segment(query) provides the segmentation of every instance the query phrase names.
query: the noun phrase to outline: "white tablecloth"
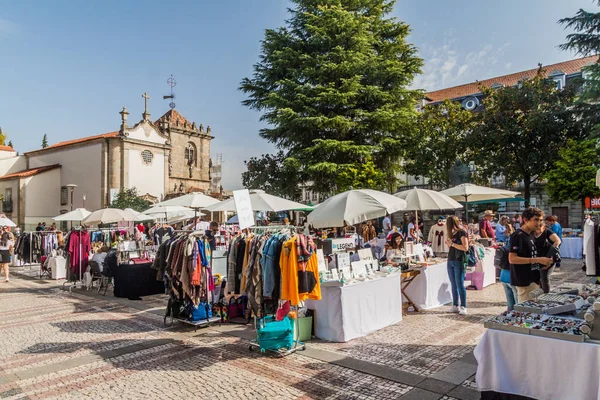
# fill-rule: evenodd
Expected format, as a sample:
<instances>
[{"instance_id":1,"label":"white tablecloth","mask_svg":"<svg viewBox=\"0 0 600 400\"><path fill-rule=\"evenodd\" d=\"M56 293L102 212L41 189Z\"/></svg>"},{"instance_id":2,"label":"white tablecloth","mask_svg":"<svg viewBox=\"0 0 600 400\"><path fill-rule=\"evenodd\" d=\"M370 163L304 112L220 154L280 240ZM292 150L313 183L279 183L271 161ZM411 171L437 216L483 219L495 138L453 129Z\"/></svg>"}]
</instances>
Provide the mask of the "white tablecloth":
<instances>
[{"instance_id":1,"label":"white tablecloth","mask_svg":"<svg viewBox=\"0 0 600 400\"><path fill-rule=\"evenodd\" d=\"M579 259L583 259L583 238L572 238L564 237L560 249L561 257L566 258Z\"/></svg>"},{"instance_id":2,"label":"white tablecloth","mask_svg":"<svg viewBox=\"0 0 600 400\"><path fill-rule=\"evenodd\" d=\"M498 392L521 395L539 399L566 400L600 400L600 345L588 343L579 343L493 330L489 329L484 335L474 351L478 364L476 379L479 391L491 390Z\"/></svg>"},{"instance_id":3,"label":"white tablecloth","mask_svg":"<svg viewBox=\"0 0 600 400\"><path fill-rule=\"evenodd\" d=\"M419 309L426 309L435 308L448 303L452 302L451 291L451 286L447 270L447 262L433 265L421 269L421 272L407 288L406 293Z\"/></svg>"},{"instance_id":4,"label":"white tablecloth","mask_svg":"<svg viewBox=\"0 0 600 400\"><path fill-rule=\"evenodd\" d=\"M402 311L400 281L399 273L390 275L376 280L363 282L345 286L321 286L322 300L318 301L306 300L306 307L315 310L316 330L316 336L321 339L336 342L345 342L368 334L375 331L402 321Z\"/></svg>"},{"instance_id":5,"label":"white tablecloth","mask_svg":"<svg viewBox=\"0 0 600 400\"><path fill-rule=\"evenodd\" d=\"M419 309L429 309L439 307L445 304L452 302L450 280L447 271L447 261L421 269L421 274L417 276L413 282L407 287L406 292ZM484 287L488 286L496 282L495 274L494 257L495 251L492 249L486 249L486 253L483 261L484 279ZM467 291L467 306L469 301Z\"/></svg>"}]
</instances>

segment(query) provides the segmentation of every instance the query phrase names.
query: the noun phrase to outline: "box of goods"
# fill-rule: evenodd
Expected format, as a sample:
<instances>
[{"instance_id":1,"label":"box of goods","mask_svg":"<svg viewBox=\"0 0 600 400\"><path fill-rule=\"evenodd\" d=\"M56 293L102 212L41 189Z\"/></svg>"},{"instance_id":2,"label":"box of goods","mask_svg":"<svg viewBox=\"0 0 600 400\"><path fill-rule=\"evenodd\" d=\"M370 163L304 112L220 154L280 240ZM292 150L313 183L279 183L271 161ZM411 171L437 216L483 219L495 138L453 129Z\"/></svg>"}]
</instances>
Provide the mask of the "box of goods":
<instances>
[{"instance_id":1,"label":"box of goods","mask_svg":"<svg viewBox=\"0 0 600 400\"><path fill-rule=\"evenodd\" d=\"M581 332L579 328L583 322L581 320L552 317L542 323L533 325L530 329L530 335L577 342L584 342L585 337Z\"/></svg>"},{"instance_id":2,"label":"box of goods","mask_svg":"<svg viewBox=\"0 0 600 400\"><path fill-rule=\"evenodd\" d=\"M525 301L514 305L514 310L517 311L522 312L542 314L546 312L546 305L534 301L528 300L530 301Z\"/></svg>"},{"instance_id":3,"label":"box of goods","mask_svg":"<svg viewBox=\"0 0 600 400\"><path fill-rule=\"evenodd\" d=\"M578 296L562 294L548 293L537 297L537 302L546 304L546 313L554 315L564 313L575 312L584 305L585 301L582 297Z\"/></svg>"},{"instance_id":4,"label":"box of goods","mask_svg":"<svg viewBox=\"0 0 600 400\"><path fill-rule=\"evenodd\" d=\"M524 334L529 335L529 328L514 321L513 319L496 316L484 321L484 327L490 329L498 330L516 333Z\"/></svg>"}]
</instances>

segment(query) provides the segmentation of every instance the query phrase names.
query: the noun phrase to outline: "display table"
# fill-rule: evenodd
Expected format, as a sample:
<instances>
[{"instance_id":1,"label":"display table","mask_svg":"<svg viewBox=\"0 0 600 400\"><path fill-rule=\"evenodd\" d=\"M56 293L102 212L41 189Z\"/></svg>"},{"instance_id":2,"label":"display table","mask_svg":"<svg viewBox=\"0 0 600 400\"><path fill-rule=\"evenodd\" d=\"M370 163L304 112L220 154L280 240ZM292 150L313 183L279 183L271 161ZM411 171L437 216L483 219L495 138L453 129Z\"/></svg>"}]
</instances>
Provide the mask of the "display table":
<instances>
[{"instance_id":1,"label":"display table","mask_svg":"<svg viewBox=\"0 0 600 400\"><path fill-rule=\"evenodd\" d=\"M114 293L115 297L123 297L131 299L136 299L143 296L165 293L165 289L164 282L156 280L157 271L151 268L152 263L145 263L143 264L121 264L112 269L114 280Z\"/></svg>"},{"instance_id":2,"label":"display table","mask_svg":"<svg viewBox=\"0 0 600 400\"><path fill-rule=\"evenodd\" d=\"M413 283L405 289L405 293L407 294L418 309L429 309L439 307L445 304L452 302L450 281L447 270L447 262L442 263L420 268L421 274L415 278ZM490 248L486 250L483 262L484 280L484 287L488 286L496 282L495 273L494 258L495 250Z\"/></svg>"},{"instance_id":3,"label":"display table","mask_svg":"<svg viewBox=\"0 0 600 400\"><path fill-rule=\"evenodd\" d=\"M583 259L583 238L575 237L572 238L566 237L562 239L562 243L560 247L560 253L562 258Z\"/></svg>"},{"instance_id":4,"label":"display table","mask_svg":"<svg viewBox=\"0 0 600 400\"><path fill-rule=\"evenodd\" d=\"M537 399L570 400L600 400L600 345L588 343L579 343L488 329L474 351L478 364L476 379L479 391L491 391L531 397ZM481 398L486 398L485 392Z\"/></svg>"},{"instance_id":5,"label":"display table","mask_svg":"<svg viewBox=\"0 0 600 400\"><path fill-rule=\"evenodd\" d=\"M378 279L344 286L321 286L322 300L317 301L309 300L305 301L307 308L315 310L316 336L321 339L336 342L345 342L368 334L375 331L402 321L402 304L399 274L395 273Z\"/></svg>"},{"instance_id":6,"label":"display table","mask_svg":"<svg viewBox=\"0 0 600 400\"><path fill-rule=\"evenodd\" d=\"M406 288L405 292L416 306L419 310L439 307L452 301L451 292L451 286L447 270L447 262L441 263L418 269L422 272L414 279L411 285Z\"/></svg>"}]
</instances>

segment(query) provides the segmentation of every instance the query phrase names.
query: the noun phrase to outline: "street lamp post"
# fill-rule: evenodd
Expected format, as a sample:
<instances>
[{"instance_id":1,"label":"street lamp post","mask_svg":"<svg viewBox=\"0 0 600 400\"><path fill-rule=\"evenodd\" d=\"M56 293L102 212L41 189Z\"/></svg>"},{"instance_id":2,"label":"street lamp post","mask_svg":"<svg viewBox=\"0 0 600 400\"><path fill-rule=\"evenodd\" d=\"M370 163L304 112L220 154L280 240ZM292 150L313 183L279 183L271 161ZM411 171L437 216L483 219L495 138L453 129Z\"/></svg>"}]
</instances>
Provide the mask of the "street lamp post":
<instances>
[{"instance_id":1,"label":"street lamp post","mask_svg":"<svg viewBox=\"0 0 600 400\"><path fill-rule=\"evenodd\" d=\"M74 189L79 186L75 185L77 184L69 184L65 186L69 189L70 195L70 211L73 211L73 203ZM72 220L71 222L71 230L72 228Z\"/></svg>"}]
</instances>

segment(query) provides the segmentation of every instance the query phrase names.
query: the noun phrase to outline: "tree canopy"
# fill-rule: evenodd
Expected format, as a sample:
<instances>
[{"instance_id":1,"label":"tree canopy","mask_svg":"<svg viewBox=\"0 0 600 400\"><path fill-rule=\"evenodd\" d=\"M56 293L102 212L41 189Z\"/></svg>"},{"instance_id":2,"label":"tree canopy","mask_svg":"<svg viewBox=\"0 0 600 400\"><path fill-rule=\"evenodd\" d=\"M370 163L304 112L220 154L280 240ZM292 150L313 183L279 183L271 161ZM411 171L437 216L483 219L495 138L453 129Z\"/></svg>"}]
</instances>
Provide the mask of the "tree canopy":
<instances>
[{"instance_id":1,"label":"tree canopy","mask_svg":"<svg viewBox=\"0 0 600 400\"><path fill-rule=\"evenodd\" d=\"M459 103L446 100L442 104L426 106L421 114L416 119L416 131L418 132L410 146L411 150L410 157L406 162L404 168L410 174L417 176L424 176L428 178L431 184L443 187L450 187L450 174L457 159L465 163L467 156L468 141L467 137L473 129L473 113L463 109Z\"/></svg>"},{"instance_id":2,"label":"tree canopy","mask_svg":"<svg viewBox=\"0 0 600 400\"><path fill-rule=\"evenodd\" d=\"M260 189L270 194L296 200L300 199L300 189L298 176L293 166L285 163L285 157L283 151L273 154L264 154L260 157L253 157L245 161L247 171L242 173L242 181L245 188L252 189Z\"/></svg>"},{"instance_id":3,"label":"tree canopy","mask_svg":"<svg viewBox=\"0 0 600 400\"><path fill-rule=\"evenodd\" d=\"M524 185L524 197L528 205L531 185L537 181L552 168L559 157L559 149L566 145L569 139L577 140L583 138L583 132L577 124L577 116L570 110L578 87L569 84L563 90L557 90L553 81L546 80L541 65L535 77L522 80L518 86L495 88L481 88L486 96L483 102L485 110L479 114L477 124L469 138L472 156L477 167L476 174L481 178L488 179L502 175L509 185L522 181Z\"/></svg>"},{"instance_id":4,"label":"tree canopy","mask_svg":"<svg viewBox=\"0 0 600 400\"><path fill-rule=\"evenodd\" d=\"M261 120L268 124L258 133L283 151L284 158L298 168L297 174L306 182L312 182L315 189L321 192L337 192L355 184L365 187L382 187L382 175L388 182L395 179L395 170L407 142L412 133L417 101L422 95L421 91L409 88L415 74L421 71L422 61L417 55L417 49L406 40L410 30L407 24L389 16L396 0L293 0L294 6L284 27L266 30L259 61L254 67L254 76L242 80L240 90L249 96L242 104L262 113ZM371 178L361 177L359 171L370 167L376 175Z\"/></svg>"},{"instance_id":5,"label":"tree canopy","mask_svg":"<svg viewBox=\"0 0 600 400\"><path fill-rule=\"evenodd\" d=\"M47 134L44 134L42 142L41 147L44 148L48 147L48 141Z\"/></svg>"},{"instance_id":6,"label":"tree canopy","mask_svg":"<svg viewBox=\"0 0 600 400\"><path fill-rule=\"evenodd\" d=\"M124 189L120 191L117 195L115 199L111 204L111 208L118 208L120 209L131 208L139 212L142 212L150 207L150 203L138 196L138 190L134 187L130 189Z\"/></svg>"}]
</instances>

